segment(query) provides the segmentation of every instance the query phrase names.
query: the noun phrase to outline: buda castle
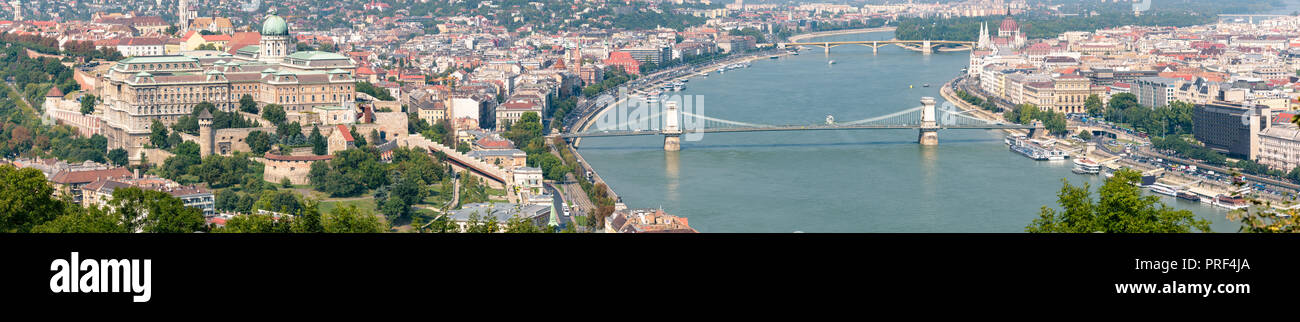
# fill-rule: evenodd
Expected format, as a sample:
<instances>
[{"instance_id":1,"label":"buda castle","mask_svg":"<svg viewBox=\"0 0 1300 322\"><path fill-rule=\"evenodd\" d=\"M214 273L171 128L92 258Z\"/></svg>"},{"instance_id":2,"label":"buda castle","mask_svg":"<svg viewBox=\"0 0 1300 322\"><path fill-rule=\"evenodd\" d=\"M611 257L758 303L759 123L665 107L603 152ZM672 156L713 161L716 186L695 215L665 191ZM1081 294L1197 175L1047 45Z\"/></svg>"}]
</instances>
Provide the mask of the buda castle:
<instances>
[{"instance_id":1,"label":"buda castle","mask_svg":"<svg viewBox=\"0 0 1300 322\"><path fill-rule=\"evenodd\" d=\"M109 139L109 148L125 148L133 160L149 141L152 121L157 120L169 126L183 116L190 115L197 103L208 102L225 112L237 112L240 99L248 94L260 107L269 104L281 105L291 115L320 115L315 112L322 109L331 111L352 110L356 99L354 73L356 65L352 59L336 53L313 51L297 52L286 21L271 9L262 23L259 45L250 45L231 53L208 51L185 52L180 55L132 57L121 60L96 79L95 95L103 100L96 109L102 112L102 134Z\"/></svg>"}]
</instances>

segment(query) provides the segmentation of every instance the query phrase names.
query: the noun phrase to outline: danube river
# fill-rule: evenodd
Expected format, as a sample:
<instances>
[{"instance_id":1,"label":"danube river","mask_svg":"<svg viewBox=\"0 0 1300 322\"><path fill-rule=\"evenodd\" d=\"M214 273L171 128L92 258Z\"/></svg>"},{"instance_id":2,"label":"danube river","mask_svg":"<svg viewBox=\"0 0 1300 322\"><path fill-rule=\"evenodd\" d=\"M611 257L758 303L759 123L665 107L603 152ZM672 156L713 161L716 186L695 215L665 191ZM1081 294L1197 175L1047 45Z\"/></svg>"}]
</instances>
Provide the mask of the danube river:
<instances>
[{"instance_id":1,"label":"danube river","mask_svg":"<svg viewBox=\"0 0 1300 322\"><path fill-rule=\"evenodd\" d=\"M938 147L916 145L917 130L866 130L706 134L700 142L682 142L681 152L665 153L660 136L584 138L579 151L631 208L663 208L672 214L688 217L692 227L705 232L1022 232L1045 205L1054 207L1063 177L1076 184L1091 183L1095 192L1103 181L1097 176L1073 175L1070 162L1036 162L1007 150L1000 131L972 130L940 130ZM886 114L917 106L922 96L931 96L944 103L937 90L968 64L968 52L938 53L928 56L894 46L881 48L875 56L867 46L839 46L826 56L820 48L805 49L799 55L753 61L752 67L691 79L681 94L704 95L704 114L717 118L763 124L819 124L831 113L840 123ZM1211 221L1215 232L1236 232L1236 225L1225 218L1226 211L1162 196L1165 203L1191 211ZM814 40L884 40L892 38L892 31L818 38Z\"/></svg>"}]
</instances>

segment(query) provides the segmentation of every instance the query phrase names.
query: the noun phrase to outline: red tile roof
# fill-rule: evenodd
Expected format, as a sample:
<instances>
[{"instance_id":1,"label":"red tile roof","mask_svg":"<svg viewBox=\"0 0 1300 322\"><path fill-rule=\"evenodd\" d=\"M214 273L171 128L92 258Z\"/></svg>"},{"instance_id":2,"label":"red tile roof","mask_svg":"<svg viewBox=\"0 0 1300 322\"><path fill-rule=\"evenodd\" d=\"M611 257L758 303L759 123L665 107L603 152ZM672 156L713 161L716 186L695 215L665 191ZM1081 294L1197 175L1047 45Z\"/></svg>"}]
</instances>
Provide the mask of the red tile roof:
<instances>
[{"instance_id":1,"label":"red tile roof","mask_svg":"<svg viewBox=\"0 0 1300 322\"><path fill-rule=\"evenodd\" d=\"M350 131L345 125L339 124L340 125L336 125L339 132L347 142L354 142L354 139L351 134Z\"/></svg>"},{"instance_id":2,"label":"red tile roof","mask_svg":"<svg viewBox=\"0 0 1300 322\"><path fill-rule=\"evenodd\" d=\"M212 42L213 41L229 41L232 39L230 35L221 34L219 35L204 35L203 38L206 41Z\"/></svg>"},{"instance_id":3,"label":"red tile roof","mask_svg":"<svg viewBox=\"0 0 1300 322\"><path fill-rule=\"evenodd\" d=\"M129 177L133 174L122 167L102 170L72 171L62 171L54 175L49 181L60 184L68 184L89 183L100 179Z\"/></svg>"},{"instance_id":4,"label":"red tile roof","mask_svg":"<svg viewBox=\"0 0 1300 322\"><path fill-rule=\"evenodd\" d=\"M268 152L263 157L269 160L284 161L316 161L332 159L334 157L331 155L307 155L303 156L291 155L287 156L283 155L273 154Z\"/></svg>"}]
</instances>

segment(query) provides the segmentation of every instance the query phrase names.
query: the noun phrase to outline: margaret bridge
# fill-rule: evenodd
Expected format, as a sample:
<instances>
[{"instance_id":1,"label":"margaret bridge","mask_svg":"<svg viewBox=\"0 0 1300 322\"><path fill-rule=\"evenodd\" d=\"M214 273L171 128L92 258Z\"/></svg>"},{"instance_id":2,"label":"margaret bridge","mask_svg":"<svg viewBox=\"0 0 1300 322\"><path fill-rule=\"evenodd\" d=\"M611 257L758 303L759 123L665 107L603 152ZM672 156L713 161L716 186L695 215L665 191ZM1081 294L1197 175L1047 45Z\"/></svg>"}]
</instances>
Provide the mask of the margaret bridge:
<instances>
[{"instance_id":1,"label":"margaret bridge","mask_svg":"<svg viewBox=\"0 0 1300 322\"><path fill-rule=\"evenodd\" d=\"M927 55L932 53L935 45L958 45L954 50L969 50L975 46L977 42L967 41L929 40L876 40L854 41L833 41L811 42L802 42L782 43L778 46L786 48L806 46L821 47L829 54L831 48L843 45L859 45L873 48L873 54L878 52L879 48L885 46L894 45L911 50L918 50Z\"/></svg>"},{"instance_id":2,"label":"margaret bridge","mask_svg":"<svg viewBox=\"0 0 1300 322\"><path fill-rule=\"evenodd\" d=\"M611 117L616 118L616 122L603 122L585 131L571 132L554 135L563 139L575 139L593 137L641 136L660 135L665 137L664 146L665 151L679 151L681 137L685 134L791 131L829 131L850 130L919 129L918 143L922 145L938 145L938 131L942 129L969 129L980 130L1023 129L1030 130L1030 136L1038 136L1047 133L1040 122L1030 125L1004 123L975 118L953 108L937 108L933 97L923 97L919 106L879 116L847 122L837 122L829 115L825 123L815 124L771 125L721 119L679 110L677 101L666 101L661 111L638 117L629 117L614 115L604 115L607 119Z\"/></svg>"}]
</instances>

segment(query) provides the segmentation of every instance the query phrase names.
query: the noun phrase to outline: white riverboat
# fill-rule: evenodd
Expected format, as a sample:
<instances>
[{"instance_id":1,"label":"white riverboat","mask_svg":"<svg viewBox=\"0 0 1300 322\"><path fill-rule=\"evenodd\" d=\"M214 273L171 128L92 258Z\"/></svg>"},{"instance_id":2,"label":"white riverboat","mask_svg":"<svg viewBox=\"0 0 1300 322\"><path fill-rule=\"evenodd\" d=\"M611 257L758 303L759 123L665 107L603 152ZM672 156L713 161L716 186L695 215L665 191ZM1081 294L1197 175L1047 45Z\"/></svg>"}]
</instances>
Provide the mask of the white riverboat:
<instances>
[{"instance_id":1,"label":"white riverboat","mask_svg":"<svg viewBox=\"0 0 1300 322\"><path fill-rule=\"evenodd\" d=\"M1068 156L1067 152L1057 149L1047 147L1048 144L1041 143L1036 140L1027 139L1023 137L1009 137L1004 142L1008 145L1010 150L1021 154L1034 160L1043 161L1058 161L1065 160Z\"/></svg>"},{"instance_id":2,"label":"white riverboat","mask_svg":"<svg viewBox=\"0 0 1300 322\"><path fill-rule=\"evenodd\" d=\"M1153 183L1149 188L1152 192L1173 197L1177 197L1177 190L1175 187L1171 186L1161 183Z\"/></svg>"},{"instance_id":3,"label":"white riverboat","mask_svg":"<svg viewBox=\"0 0 1300 322\"><path fill-rule=\"evenodd\" d=\"M1074 163L1075 167L1071 171L1077 174L1084 174L1095 175L1101 173L1101 165L1095 161L1085 158L1074 159Z\"/></svg>"},{"instance_id":4,"label":"white riverboat","mask_svg":"<svg viewBox=\"0 0 1300 322\"><path fill-rule=\"evenodd\" d=\"M1225 195L1219 195L1214 199L1213 205L1219 207L1231 210L1237 210L1249 207L1248 206L1248 202L1244 200L1244 198Z\"/></svg>"}]
</instances>

